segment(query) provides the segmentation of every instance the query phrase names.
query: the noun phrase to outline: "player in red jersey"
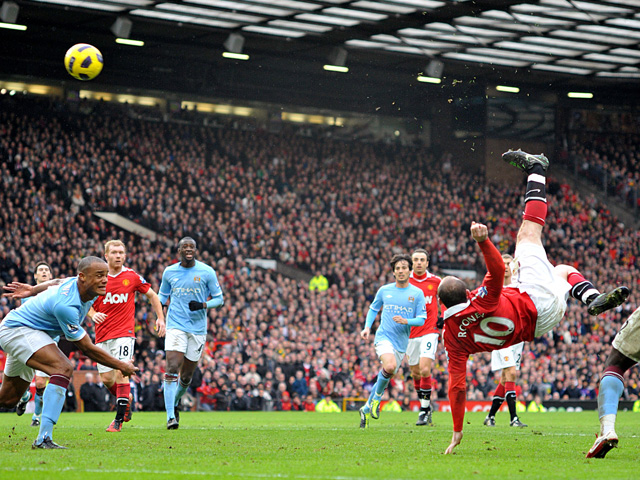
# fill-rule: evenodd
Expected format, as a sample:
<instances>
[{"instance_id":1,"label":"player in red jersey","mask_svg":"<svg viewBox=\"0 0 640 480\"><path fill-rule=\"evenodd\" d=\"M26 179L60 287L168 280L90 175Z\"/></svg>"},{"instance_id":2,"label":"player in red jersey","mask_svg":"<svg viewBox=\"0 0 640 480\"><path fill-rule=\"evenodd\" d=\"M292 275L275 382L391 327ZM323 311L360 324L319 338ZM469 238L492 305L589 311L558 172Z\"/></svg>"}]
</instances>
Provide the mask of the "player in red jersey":
<instances>
[{"instance_id":1,"label":"player in red jersey","mask_svg":"<svg viewBox=\"0 0 640 480\"><path fill-rule=\"evenodd\" d=\"M415 388L419 398L421 407L416 425L421 426L428 425L432 426L432 410L430 404L432 388L431 370L438 346L439 332L436 326L438 315L437 291L441 278L427 271L429 264L429 253L424 249L416 249L412 254L413 270L409 279L410 284L418 287L424 292L427 318L423 326L411 328L410 336L406 354Z\"/></svg>"},{"instance_id":2,"label":"player in red jersey","mask_svg":"<svg viewBox=\"0 0 640 480\"><path fill-rule=\"evenodd\" d=\"M487 226L472 221L471 235L481 249L488 271L481 286L472 292L468 291L463 281L455 277L445 277L439 286L438 297L446 308L443 340L449 363L449 396L453 419L453 437L445 453L450 455L461 441L466 402L466 374L469 355L479 352L497 350L522 341L530 341L545 334L561 321L567 307L568 294L587 305L589 314L596 315L621 304L630 293L628 287L619 287L608 293L601 294L579 271L568 265L552 266L548 260L541 239L547 212L545 185L548 162L547 157L511 150L502 155L504 160L527 173L524 219L517 236L515 258L518 268L510 286L503 288L505 265L500 253L489 239Z\"/></svg>"},{"instance_id":3,"label":"player in red jersey","mask_svg":"<svg viewBox=\"0 0 640 480\"><path fill-rule=\"evenodd\" d=\"M106 295L98 297L93 305L93 309L89 314L96 325L96 345L123 361L132 361L135 339L135 292L142 293L148 298L157 317L156 329L159 336L165 336L165 324L163 310L158 296L149 283L141 276L133 270L123 266L126 256L125 244L119 240L111 240L105 243L105 258L109 268ZM129 378L122 375L120 371L98 364L98 370L103 382L116 398L116 417L107 429L108 432L121 432L122 423L131 420L131 399Z\"/></svg>"}]
</instances>

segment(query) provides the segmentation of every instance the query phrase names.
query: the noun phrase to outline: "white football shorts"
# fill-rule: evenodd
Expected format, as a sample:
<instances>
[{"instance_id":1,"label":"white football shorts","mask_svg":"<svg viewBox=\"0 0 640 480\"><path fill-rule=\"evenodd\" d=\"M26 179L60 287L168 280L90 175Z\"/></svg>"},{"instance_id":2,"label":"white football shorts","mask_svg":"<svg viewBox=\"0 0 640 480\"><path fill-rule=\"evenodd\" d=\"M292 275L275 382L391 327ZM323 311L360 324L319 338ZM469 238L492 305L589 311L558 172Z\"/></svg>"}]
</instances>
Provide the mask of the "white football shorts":
<instances>
[{"instance_id":1,"label":"white football shorts","mask_svg":"<svg viewBox=\"0 0 640 480\"><path fill-rule=\"evenodd\" d=\"M431 360L435 360L438 345L439 335L438 333L431 333L429 334L414 338L410 338L409 341L406 354L409 366L411 366L419 364L421 358L430 358Z\"/></svg>"},{"instance_id":2,"label":"white football shorts","mask_svg":"<svg viewBox=\"0 0 640 480\"><path fill-rule=\"evenodd\" d=\"M539 337L548 332L560 322L567 308L567 300L571 286L567 281L555 274L553 265L548 261L545 250L542 246L531 243L521 243L516 247L514 263L517 261L516 276L508 288L516 288L528 294L536 307L538 314L535 332L535 337Z\"/></svg>"},{"instance_id":3,"label":"white football shorts","mask_svg":"<svg viewBox=\"0 0 640 480\"><path fill-rule=\"evenodd\" d=\"M375 344L375 350L376 354L380 359L383 354L392 354L395 356L396 364L396 368L394 374L399 369L405 356L405 352L400 352L394 349L392 343L388 340L381 340Z\"/></svg>"},{"instance_id":4,"label":"white football shorts","mask_svg":"<svg viewBox=\"0 0 640 480\"><path fill-rule=\"evenodd\" d=\"M26 364L33 354L42 348L50 344L55 344L54 340L45 332L27 327L20 327L10 328L0 324L0 347L8 356L4 369L4 374L9 377L19 377L27 382L31 382L35 373L34 369L27 366Z\"/></svg>"},{"instance_id":5,"label":"white football shorts","mask_svg":"<svg viewBox=\"0 0 640 480\"><path fill-rule=\"evenodd\" d=\"M495 350L491 352L491 370L495 372L502 369L515 366L516 370L520 370L520 367L524 342L519 343L499 350Z\"/></svg>"},{"instance_id":6,"label":"white football shorts","mask_svg":"<svg viewBox=\"0 0 640 480\"><path fill-rule=\"evenodd\" d=\"M612 343L614 348L627 357L637 362L640 362L640 308L637 308L630 316L620 329Z\"/></svg>"},{"instance_id":7,"label":"white football shorts","mask_svg":"<svg viewBox=\"0 0 640 480\"><path fill-rule=\"evenodd\" d=\"M121 337L119 338L111 339L95 344L99 347L118 359L124 362L131 361L133 358L135 342L135 337ZM105 373L113 370L112 368L98 363L97 368L99 373Z\"/></svg>"},{"instance_id":8,"label":"white football shorts","mask_svg":"<svg viewBox=\"0 0 640 480\"><path fill-rule=\"evenodd\" d=\"M183 353L186 359L195 362L199 360L202 354L204 345L206 338L206 334L193 334L172 328L166 331L165 346L165 351L177 351Z\"/></svg>"}]
</instances>

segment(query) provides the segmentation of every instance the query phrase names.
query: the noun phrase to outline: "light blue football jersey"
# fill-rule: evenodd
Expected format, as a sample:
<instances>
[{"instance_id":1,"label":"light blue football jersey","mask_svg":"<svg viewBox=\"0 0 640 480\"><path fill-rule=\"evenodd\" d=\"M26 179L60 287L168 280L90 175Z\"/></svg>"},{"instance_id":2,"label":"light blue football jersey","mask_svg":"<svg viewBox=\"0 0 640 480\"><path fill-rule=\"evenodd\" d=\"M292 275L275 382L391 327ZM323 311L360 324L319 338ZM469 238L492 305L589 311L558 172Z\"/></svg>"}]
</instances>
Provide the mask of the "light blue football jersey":
<instances>
[{"instance_id":1,"label":"light blue football jersey","mask_svg":"<svg viewBox=\"0 0 640 480\"><path fill-rule=\"evenodd\" d=\"M390 341L394 349L400 352L405 352L408 344L411 327L407 325L402 325L395 322L392 318L397 315L407 319L416 318L426 318L426 307L424 294L421 289L410 284L404 288L398 288L394 282L383 286L379 289L370 307L376 313L382 311L380 325L376 332L374 343L378 343L382 340Z\"/></svg>"},{"instance_id":2,"label":"light blue football jersey","mask_svg":"<svg viewBox=\"0 0 640 480\"><path fill-rule=\"evenodd\" d=\"M160 301L164 305L169 298L171 299L166 320L166 329L175 328L188 333L197 334L206 334L207 328L207 309L189 311L189 301L206 302L209 296L222 298L223 294L219 284L215 270L202 262L196 260L195 265L190 268L186 268L177 263L166 268L163 273L159 294Z\"/></svg>"},{"instance_id":3,"label":"light blue football jersey","mask_svg":"<svg viewBox=\"0 0 640 480\"><path fill-rule=\"evenodd\" d=\"M51 287L16 309L9 312L5 318L3 325L11 328L20 327L27 327L46 332L53 338L61 334L71 341L77 341L83 338L86 333L81 324L97 296L86 302L82 302L78 288L77 277L71 277L59 285Z\"/></svg>"}]
</instances>

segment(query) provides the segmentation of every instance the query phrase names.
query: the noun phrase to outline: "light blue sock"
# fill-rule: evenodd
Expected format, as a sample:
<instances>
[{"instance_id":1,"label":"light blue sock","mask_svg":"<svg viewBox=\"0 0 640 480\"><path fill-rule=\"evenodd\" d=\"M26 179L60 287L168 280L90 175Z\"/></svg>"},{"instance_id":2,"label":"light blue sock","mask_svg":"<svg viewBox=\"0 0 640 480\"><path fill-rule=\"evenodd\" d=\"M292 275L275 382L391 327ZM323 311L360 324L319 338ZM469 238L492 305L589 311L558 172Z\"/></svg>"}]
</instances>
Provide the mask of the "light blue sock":
<instances>
[{"instance_id":1,"label":"light blue sock","mask_svg":"<svg viewBox=\"0 0 640 480\"><path fill-rule=\"evenodd\" d=\"M609 375L605 375L601 380L599 393L597 397L599 417L610 414L617 414L619 401L624 389L624 385L622 381L615 376Z\"/></svg>"},{"instance_id":2,"label":"light blue sock","mask_svg":"<svg viewBox=\"0 0 640 480\"><path fill-rule=\"evenodd\" d=\"M186 385L183 385L182 381L178 381L178 387L176 395L175 404L175 406L178 406L181 399L184 394L188 389L190 383L185 386Z\"/></svg>"},{"instance_id":3,"label":"light blue sock","mask_svg":"<svg viewBox=\"0 0 640 480\"><path fill-rule=\"evenodd\" d=\"M165 406L167 414L167 421L175 417L175 410L174 412L175 404L175 400L178 387L178 381L167 381L165 378L164 385L164 392Z\"/></svg>"},{"instance_id":4,"label":"light blue sock","mask_svg":"<svg viewBox=\"0 0 640 480\"><path fill-rule=\"evenodd\" d=\"M378 375L377 381L374 390L378 401L383 394L389 382L391 377L385 377L383 374L383 370L381 369Z\"/></svg>"},{"instance_id":5,"label":"light blue sock","mask_svg":"<svg viewBox=\"0 0 640 480\"><path fill-rule=\"evenodd\" d=\"M30 400L31 396L30 389L28 388L21 397L20 402L27 402Z\"/></svg>"},{"instance_id":6,"label":"light blue sock","mask_svg":"<svg viewBox=\"0 0 640 480\"><path fill-rule=\"evenodd\" d=\"M43 407L39 433L37 440L37 443L42 442L45 437L52 438L52 433L53 427L57 422L65 402L67 389L55 384L49 383L45 389L43 396Z\"/></svg>"},{"instance_id":7,"label":"light blue sock","mask_svg":"<svg viewBox=\"0 0 640 480\"><path fill-rule=\"evenodd\" d=\"M34 418L40 415L41 415L43 407L43 396L36 393L34 399L35 405Z\"/></svg>"},{"instance_id":8,"label":"light blue sock","mask_svg":"<svg viewBox=\"0 0 640 480\"><path fill-rule=\"evenodd\" d=\"M363 412L367 414L371 412L371 403L375 396L376 387L375 383L373 386L370 394L367 401L363 407Z\"/></svg>"}]
</instances>

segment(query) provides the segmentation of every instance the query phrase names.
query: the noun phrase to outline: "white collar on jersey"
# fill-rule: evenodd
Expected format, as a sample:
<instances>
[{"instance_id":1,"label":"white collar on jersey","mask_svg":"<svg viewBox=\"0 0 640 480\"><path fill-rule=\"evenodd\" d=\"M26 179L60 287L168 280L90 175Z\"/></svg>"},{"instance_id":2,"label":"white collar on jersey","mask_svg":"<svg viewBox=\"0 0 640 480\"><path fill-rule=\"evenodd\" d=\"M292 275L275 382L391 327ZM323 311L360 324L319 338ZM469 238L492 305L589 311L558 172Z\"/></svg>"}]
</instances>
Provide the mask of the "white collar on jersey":
<instances>
[{"instance_id":1,"label":"white collar on jersey","mask_svg":"<svg viewBox=\"0 0 640 480\"><path fill-rule=\"evenodd\" d=\"M444 319L446 319L460 312L470 306L470 301L467 301L466 303L453 306L447 309L446 310L444 314Z\"/></svg>"}]
</instances>

